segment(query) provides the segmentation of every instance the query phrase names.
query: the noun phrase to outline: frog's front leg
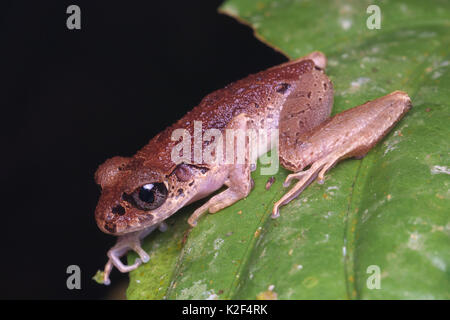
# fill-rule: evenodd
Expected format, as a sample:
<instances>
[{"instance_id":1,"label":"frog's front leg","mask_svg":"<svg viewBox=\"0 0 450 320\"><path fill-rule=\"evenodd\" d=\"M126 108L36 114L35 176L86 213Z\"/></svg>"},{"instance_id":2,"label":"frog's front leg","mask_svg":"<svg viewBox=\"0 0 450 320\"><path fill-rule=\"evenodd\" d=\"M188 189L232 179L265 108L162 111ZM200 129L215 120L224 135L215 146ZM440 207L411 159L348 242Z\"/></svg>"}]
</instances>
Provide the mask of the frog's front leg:
<instances>
[{"instance_id":1,"label":"frog's front leg","mask_svg":"<svg viewBox=\"0 0 450 320\"><path fill-rule=\"evenodd\" d=\"M194 211L194 213L188 218L188 223L193 227L197 226L197 221L202 215L208 211L211 213L215 213L225 208L246 197L250 192L253 185L250 175L250 166L238 165L233 168L230 173L230 176L226 183L228 188L222 192L214 196L203 205Z\"/></svg>"},{"instance_id":2,"label":"frog's front leg","mask_svg":"<svg viewBox=\"0 0 450 320\"><path fill-rule=\"evenodd\" d=\"M301 134L290 146L284 145L291 150L280 152L280 161L283 166L295 173L288 176L285 182L286 187L294 178L299 180L296 185L283 196L273 207L272 218L279 217L279 208L298 196L308 185L318 177L319 181L323 182L325 173L339 161L346 158L355 157L362 157L379 141L383 138L411 107L411 100L405 92L395 91L395 92L340 113L308 132ZM308 170L302 171L308 165L312 165Z\"/></svg>"},{"instance_id":3,"label":"frog's front leg","mask_svg":"<svg viewBox=\"0 0 450 320\"><path fill-rule=\"evenodd\" d=\"M124 273L129 272L140 266L143 262L145 263L149 261L150 257L141 246L141 240L144 238L158 227L160 231L164 231L168 228L165 223L160 223L159 225L155 225L145 229L119 236L115 245L107 252L108 260L105 266L103 276L103 282L106 286L110 284L109 276L114 266L120 271ZM135 251L139 256L132 265L124 265L120 259L124 255L131 250Z\"/></svg>"},{"instance_id":4,"label":"frog's front leg","mask_svg":"<svg viewBox=\"0 0 450 320\"><path fill-rule=\"evenodd\" d=\"M254 183L251 177L252 163L250 156L249 144L248 140L245 140L244 150L240 150L241 146L237 143L233 143L234 147L234 161L230 164L222 165L224 170L228 171L226 178L223 182L228 188L222 192L212 197L203 205L194 211L194 213L189 217L188 222L193 228L197 225L197 221L205 212L215 213L225 208L246 197L250 192L253 187ZM245 114L241 114L232 121L228 127L235 130L235 132L244 132L251 127L252 120ZM244 153L244 160L238 160L238 155Z\"/></svg>"}]
</instances>

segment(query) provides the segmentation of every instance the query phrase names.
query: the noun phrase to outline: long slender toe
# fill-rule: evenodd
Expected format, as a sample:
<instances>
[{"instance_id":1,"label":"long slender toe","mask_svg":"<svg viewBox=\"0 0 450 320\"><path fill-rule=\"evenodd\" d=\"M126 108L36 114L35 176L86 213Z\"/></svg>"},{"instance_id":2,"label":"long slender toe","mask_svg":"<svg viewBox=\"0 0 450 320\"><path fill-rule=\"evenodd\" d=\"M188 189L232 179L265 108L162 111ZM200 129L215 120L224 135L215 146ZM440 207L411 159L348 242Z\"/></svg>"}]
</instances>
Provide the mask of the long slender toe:
<instances>
[{"instance_id":1,"label":"long slender toe","mask_svg":"<svg viewBox=\"0 0 450 320\"><path fill-rule=\"evenodd\" d=\"M133 248L134 250L139 256L143 263L147 263L150 259L150 258L146 251L139 245L140 246L136 246Z\"/></svg>"}]
</instances>

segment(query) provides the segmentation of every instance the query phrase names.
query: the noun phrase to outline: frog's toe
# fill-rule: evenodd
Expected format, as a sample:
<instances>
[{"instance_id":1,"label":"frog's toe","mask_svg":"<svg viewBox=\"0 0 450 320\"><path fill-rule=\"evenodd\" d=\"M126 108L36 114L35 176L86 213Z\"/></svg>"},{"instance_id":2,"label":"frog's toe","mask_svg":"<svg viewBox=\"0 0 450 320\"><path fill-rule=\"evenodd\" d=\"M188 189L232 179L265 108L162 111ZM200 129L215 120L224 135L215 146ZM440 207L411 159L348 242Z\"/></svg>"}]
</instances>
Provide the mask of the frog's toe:
<instances>
[{"instance_id":1,"label":"frog's toe","mask_svg":"<svg viewBox=\"0 0 450 320\"><path fill-rule=\"evenodd\" d=\"M138 245L134 245L133 250L139 255L140 259L143 263L147 263L150 259L149 255L147 253L140 245L141 244L136 244Z\"/></svg>"},{"instance_id":2,"label":"frog's toe","mask_svg":"<svg viewBox=\"0 0 450 320\"><path fill-rule=\"evenodd\" d=\"M307 172L305 171L301 171L291 174L288 175L283 183L284 188L285 187L289 187L291 183L292 180L295 179L300 180L300 178Z\"/></svg>"},{"instance_id":3,"label":"frog's toe","mask_svg":"<svg viewBox=\"0 0 450 320\"><path fill-rule=\"evenodd\" d=\"M112 259L108 259L108 261L106 265L105 266L103 274L103 284L106 285L110 285L111 281L110 282L110 277L109 277L111 272L113 268L113 264L111 260Z\"/></svg>"},{"instance_id":4,"label":"frog's toe","mask_svg":"<svg viewBox=\"0 0 450 320\"><path fill-rule=\"evenodd\" d=\"M302 193L305 188L316 178L319 172L322 168L325 165L317 162L312 165L310 169L291 174L287 177L284 184L288 186L292 179L297 179L299 180L289 191L284 194L280 200L275 203L272 212L272 218L276 218L280 215L279 213L280 207L285 205Z\"/></svg>"},{"instance_id":5,"label":"frog's toe","mask_svg":"<svg viewBox=\"0 0 450 320\"><path fill-rule=\"evenodd\" d=\"M142 260L140 258L136 258L134 264L130 265L124 265L120 259L126 252L128 252L130 248L126 248L124 251L124 247L121 248L112 248L112 249L108 251L108 256L110 259L112 263L120 272L125 273L129 272L136 269L140 265L142 264Z\"/></svg>"},{"instance_id":6,"label":"frog's toe","mask_svg":"<svg viewBox=\"0 0 450 320\"><path fill-rule=\"evenodd\" d=\"M119 238L117 243L114 247L109 250L107 254L111 261L114 266L120 271L124 273L129 272L135 269L140 266L143 262L147 262L151 259L149 256L141 246L140 241L137 235L126 235ZM135 251L139 256L132 265L127 265L123 264L120 258L124 256L130 250Z\"/></svg>"}]
</instances>

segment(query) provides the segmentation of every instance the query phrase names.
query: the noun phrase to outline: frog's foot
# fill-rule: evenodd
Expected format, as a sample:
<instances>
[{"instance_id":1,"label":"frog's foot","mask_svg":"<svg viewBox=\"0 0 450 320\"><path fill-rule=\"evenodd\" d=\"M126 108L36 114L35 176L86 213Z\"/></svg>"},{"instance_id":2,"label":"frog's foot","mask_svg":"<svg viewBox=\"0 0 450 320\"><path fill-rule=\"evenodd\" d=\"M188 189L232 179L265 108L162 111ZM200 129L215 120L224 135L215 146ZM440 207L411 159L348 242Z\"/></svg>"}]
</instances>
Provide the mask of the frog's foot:
<instances>
[{"instance_id":1,"label":"frog's foot","mask_svg":"<svg viewBox=\"0 0 450 320\"><path fill-rule=\"evenodd\" d=\"M301 177L310 174L310 170L314 168L312 166L311 169L294 173L293 174L289 174L283 183L284 188L285 187L289 187L293 179L301 180ZM320 184L324 184L324 179L325 173L336 163L327 163L325 164L324 164L322 169L320 170L320 168L315 170L319 170L321 171L316 175L319 181L316 181Z\"/></svg>"},{"instance_id":2,"label":"frog's foot","mask_svg":"<svg viewBox=\"0 0 450 320\"><path fill-rule=\"evenodd\" d=\"M248 192L243 192L235 190L231 188L229 188L224 191L214 196L202 206L195 210L193 214L189 217L188 222L194 228L197 224L197 220L205 213L209 210L210 213L215 213L229 206L248 195Z\"/></svg>"},{"instance_id":3,"label":"frog's foot","mask_svg":"<svg viewBox=\"0 0 450 320\"><path fill-rule=\"evenodd\" d=\"M230 174L228 179L225 183L228 187L227 189L211 198L203 205L196 210L194 212L188 219L188 223L193 227L197 226L197 221L202 215L208 211L211 213L215 213L225 208L246 197L250 193L254 186L254 181L249 174L251 169L249 165L239 165L234 168Z\"/></svg>"},{"instance_id":4,"label":"frog's foot","mask_svg":"<svg viewBox=\"0 0 450 320\"><path fill-rule=\"evenodd\" d=\"M279 213L279 208L297 197L317 176L319 171L323 166L322 164L319 168L319 164L315 163L310 169L289 175L283 184L285 187L289 186L292 179L297 179L300 181L286 193L283 196L280 200L275 203L272 212L272 218L278 218L280 214Z\"/></svg>"},{"instance_id":5,"label":"frog's foot","mask_svg":"<svg viewBox=\"0 0 450 320\"><path fill-rule=\"evenodd\" d=\"M343 146L342 148L314 162L308 170L302 171L288 175L283 184L287 188L293 179L299 180L296 185L289 190L280 200L275 203L272 212L272 218L276 218L279 217L279 208L299 196L304 189L318 177L318 183L323 184L325 173L330 169L340 160L344 158L353 150L352 146Z\"/></svg>"},{"instance_id":6,"label":"frog's foot","mask_svg":"<svg viewBox=\"0 0 450 320\"><path fill-rule=\"evenodd\" d=\"M109 250L107 254L109 258L105 266L103 276L103 284L108 285L110 284L110 280L109 276L114 266L120 271L126 273L124 272L129 272L137 268L142 262L141 258L136 258L134 265L124 265L120 259L124 254L131 249L127 247L119 248L115 246Z\"/></svg>"},{"instance_id":7,"label":"frog's foot","mask_svg":"<svg viewBox=\"0 0 450 320\"><path fill-rule=\"evenodd\" d=\"M137 269L141 264L149 261L150 257L141 246L141 240L156 228L158 226L152 226L148 228L140 231L130 233L118 237L116 245L107 252L109 259L105 266L103 278L103 283L106 285L110 284L109 276L114 266L120 271L124 273ZM130 250L135 251L139 256L132 265L124 265L120 259ZM167 228L166 224L162 225L160 223L159 228L162 232Z\"/></svg>"}]
</instances>

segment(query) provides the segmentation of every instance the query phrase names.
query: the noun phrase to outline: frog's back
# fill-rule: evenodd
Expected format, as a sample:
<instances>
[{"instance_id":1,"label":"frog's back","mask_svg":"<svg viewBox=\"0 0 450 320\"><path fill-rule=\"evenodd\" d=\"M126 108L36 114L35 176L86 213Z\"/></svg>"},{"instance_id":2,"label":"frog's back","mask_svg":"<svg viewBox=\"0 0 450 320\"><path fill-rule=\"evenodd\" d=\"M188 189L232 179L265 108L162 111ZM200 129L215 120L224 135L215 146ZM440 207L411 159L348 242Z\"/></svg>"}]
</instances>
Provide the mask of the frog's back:
<instances>
[{"instance_id":1,"label":"frog's back","mask_svg":"<svg viewBox=\"0 0 450 320\"><path fill-rule=\"evenodd\" d=\"M266 113L266 106L277 105L276 100L283 96L290 87L290 83L297 81L302 74L309 73L316 67L312 60L299 60L280 65L258 73L250 75L243 79L232 83L223 88L213 92L202 99L199 105L194 108L182 118L150 140L148 144L137 153L134 157L153 164L158 163L162 171L169 172L176 166L170 159L172 149L180 142L171 140L172 132L177 129L187 129L193 138L195 120L201 122L203 132L213 128L223 131L232 120L241 113L245 113L250 116Z\"/></svg>"}]
</instances>

